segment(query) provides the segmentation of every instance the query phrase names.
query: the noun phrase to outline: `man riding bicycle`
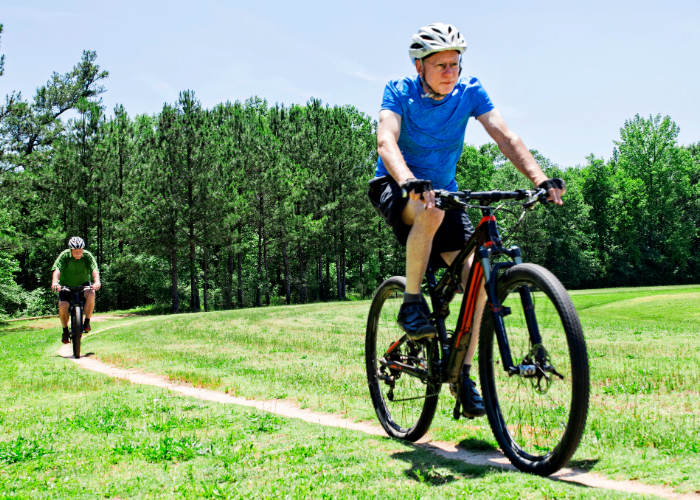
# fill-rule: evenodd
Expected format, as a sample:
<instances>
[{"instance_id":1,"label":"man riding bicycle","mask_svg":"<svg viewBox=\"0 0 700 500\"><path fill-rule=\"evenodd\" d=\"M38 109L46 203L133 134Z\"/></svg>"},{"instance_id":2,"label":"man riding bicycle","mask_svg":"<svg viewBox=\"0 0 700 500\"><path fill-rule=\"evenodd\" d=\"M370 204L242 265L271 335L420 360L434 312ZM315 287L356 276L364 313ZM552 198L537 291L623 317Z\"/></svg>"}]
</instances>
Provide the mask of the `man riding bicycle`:
<instances>
[{"instance_id":1,"label":"man riding bicycle","mask_svg":"<svg viewBox=\"0 0 700 500\"><path fill-rule=\"evenodd\" d=\"M548 179L519 137L508 128L477 78L460 76L462 68L461 57L467 47L465 40L453 25L434 23L422 28L413 37L408 52L418 75L388 82L385 88L378 126L378 159L374 178L370 183L369 195L373 205L392 228L397 240L406 247L406 289L397 322L410 340L417 340L435 337L436 330L427 318L420 289L429 262L435 267L445 267L455 259L474 231L466 212L462 210L446 212L435 207L435 189L457 190L456 166L463 148L465 131L469 117L475 117L483 126L505 156L536 186L547 189L549 198L561 206L565 187L562 179ZM475 327L462 371L463 391L460 397L464 415L470 417L483 416L485 411L482 400L469 374L477 344L481 316L487 296L482 286L473 323ZM464 287L474 255L466 261L462 277Z\"/></svg>"},{"instance_id":2,"label":"man riding bicycle","mask_svg":"<svg viewBox=\"0 0 700 500\"><path fill-rule=\"evenodd\" d=\"M69 240L68 249L59 254L53 266L52 285L52 290L59 293L59 317L63 328L62 339L63 344L69 344L69 327L68 329L70 292L61 291L61 287L71 287L90 286L90 277L93 279L92 289L83 291L82 295L85 301L85 317L83 325L83 331L87 332L91 331L90 320L95 304L95 291L101 288L99 272L95 257L89 251L84 250L85 244L83 239L76 236Z\"/></svg>"}]
</instances>

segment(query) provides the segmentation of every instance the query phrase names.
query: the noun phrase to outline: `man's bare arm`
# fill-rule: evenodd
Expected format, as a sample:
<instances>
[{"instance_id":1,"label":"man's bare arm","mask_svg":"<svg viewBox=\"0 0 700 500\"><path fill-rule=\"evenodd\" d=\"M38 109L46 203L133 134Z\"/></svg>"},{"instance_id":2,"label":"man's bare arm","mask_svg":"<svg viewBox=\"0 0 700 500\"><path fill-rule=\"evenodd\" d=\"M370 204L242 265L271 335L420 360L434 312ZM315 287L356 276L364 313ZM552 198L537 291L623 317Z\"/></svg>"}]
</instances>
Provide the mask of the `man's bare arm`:
<instances>
[{"instance_id":1,"label":"man's bare arm","mask_svg":"<svg viewBox=\"0 0 700 500\"><path fill-rule=\"evenodd\" d=\"M93 283L93 288L98 291L101 287L101 283L99 274L97 270L93 270L95 271L92 271Z\"/></svg>"},{"instance_id":2,"label":"man's bare arm","mask_svg":"<svg viewBox=\"0 0 700 500\"><path fill-rule=\"evenodd\" d=\"M499 112L494 109L477 117L477 120L483 125L487 132L494 140L497 144L500 150L514 165L523 174L537 187L548 178L541 169L532 155L518 136L508 128ZM557 204L562 204L561 196L565 191L553 188L548 190L549 197Z\"/></svg>"},{"instance_id":3,"label":"man's bare arm","mask_svg":"<svg viewBox=\"0 0 700 500\"><path fill-rule=\"evenodd\" d=\"M381 110L377 134L378 145L377 150L387 170L396 182L400 185L409 179L414 178L413 174L408 167L398 146L398 141L401 129L401 116L394 112L389 110ZM421 194L417 194L412 191L408 194L413 201L424 201L427 209L435 206L434 191L423 193L423 200L421 200Z\"/></svg>"},{"instance_id":4,"label":"man's bare arm","mask_svg":"<svg viewBox=\"0 0 700 500\"><path fill-rule=\"evenodd\" d=\"M59 292L60 290L59 280L60 278L60 272L57 268L53 271L52 278L52 284L51 289L55 292Z\"/></svg>"}]
</instances>

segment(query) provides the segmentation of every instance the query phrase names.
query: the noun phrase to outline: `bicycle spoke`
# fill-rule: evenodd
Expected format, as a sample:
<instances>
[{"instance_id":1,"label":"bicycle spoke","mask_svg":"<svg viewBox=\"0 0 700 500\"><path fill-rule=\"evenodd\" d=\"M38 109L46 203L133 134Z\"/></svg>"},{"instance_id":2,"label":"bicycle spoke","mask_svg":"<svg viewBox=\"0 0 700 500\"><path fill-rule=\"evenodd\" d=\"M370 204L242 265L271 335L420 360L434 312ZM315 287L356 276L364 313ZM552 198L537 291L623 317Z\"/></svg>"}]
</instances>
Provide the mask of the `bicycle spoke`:
<instances>
[{"instance_id":1,"label":"bicycle spoke","mask_svg":"<svg viewBox=\"0 0 700 500\"><path fill-rule=\"evenodd\" d=\"M566 335L555 307L545 295L531 287L530 291L539 329L542 336L542 344L556 370L566 377L562 380L550 374L549 390L542 392L541 387L548 383L544 380L535 378L510 377L504 373L497 374L496 383L502 414L513 439L522 450L529 454L539 456L552 452L562 438L566 427L566 420L571 402L570 377L565 376L571 372L566 343ZM517 287L508 295L503 305L511 307L512 314L504 319L513 357L514 363L522 363L529 358L533 350L518 293ZM538 379L541 386L538 390Z\"/></svg>"},{"instance_id":2,"label":"bicycle spoke","mask_svg":"<svg viewBox=\"0 0 700 500\"><path fill-rule=\"evenodd\" d=\"M396 277L384 282L375 295L368 322L367 341L367 352L372 352L373 356L368 359L368 377L372 399L380 421L389 435L411 440L416 440L425 434L432 420L437 404L437 397L440 387L435 387L422 381L417 375L424 373L428 365L426 357L427 349L421 344L405 339L404 333L397 324L397 318L403 299L405 279Z\"/></svg>"}]
</instances>

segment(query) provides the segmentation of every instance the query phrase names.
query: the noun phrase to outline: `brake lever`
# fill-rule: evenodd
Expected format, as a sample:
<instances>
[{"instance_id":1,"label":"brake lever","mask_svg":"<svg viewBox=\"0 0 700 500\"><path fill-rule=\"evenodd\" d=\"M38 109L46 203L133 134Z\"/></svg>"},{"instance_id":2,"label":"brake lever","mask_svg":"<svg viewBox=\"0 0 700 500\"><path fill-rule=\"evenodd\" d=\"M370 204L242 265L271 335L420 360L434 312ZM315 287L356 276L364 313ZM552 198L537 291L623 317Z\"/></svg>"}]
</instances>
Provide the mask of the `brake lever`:
<instances>
[{"instance_id":1,"label":"brake lever","mask_svg":"<svg viewBox=\"0 0 700 500\"><path fill-rule=\"evenodd\" d=\"M444 210L455 209L463 208L463 204L459 198L447 195L441 194L436 197L435 203L437 208Z\"/></svg>"}]
</instances>

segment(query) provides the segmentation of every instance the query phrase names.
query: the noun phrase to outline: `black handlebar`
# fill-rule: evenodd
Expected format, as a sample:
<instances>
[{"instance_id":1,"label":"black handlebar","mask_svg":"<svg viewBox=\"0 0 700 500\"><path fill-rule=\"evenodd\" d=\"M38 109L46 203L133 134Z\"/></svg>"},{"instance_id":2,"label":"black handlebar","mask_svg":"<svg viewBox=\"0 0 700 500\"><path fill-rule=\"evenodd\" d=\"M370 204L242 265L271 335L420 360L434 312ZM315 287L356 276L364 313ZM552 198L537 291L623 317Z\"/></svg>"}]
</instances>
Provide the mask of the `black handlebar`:
<instances>
[{"instance_id":1,"label":"black handlebar","mask_svg":"<svg viewBox=\"0 0 700 500\"><path fill-rule=\"evenodd\" d=\"M79 293L86 290L92 290L94 286L90 285L87 285L83 286L75 287L61 286L60 291L74 292L78 292Z\"/></svg>"},{"instance_id":2,"label":"black handlebar","mask_svg":"<svg viewBox=\"0 0 700 500\"><path fill-rule=\"evenodd\" d=\"M486 205L503 200L529 200L522 205L527 206L531 206L538 202L544 204L548 203L546 189L525 190L521 190L511 191L486 191L482 192L464 191L451 192L443 190L435 190L435 194L437 199L443 202L438 204L438 208L448 208L442 205L445 201L448 205L463 205L470 200L478 200L481 205Z\"/></svg>"},{"instance_id":3,"label":"black handlebar","mask_svg":"<svg viewBox=\"0 0 700 500\"><path fill-rule=\"evenodd\" d=\"M463 201L474 199L475 200L488 200L492 202L508 199L523 200L530 197L534 197L546 193L545 189L528 190L524 190L509 191L486 191L482 192L464 191L449 192L444 190L435 190L436 195L441 197L458 198Z\"/></svg>"}]
</instances>

